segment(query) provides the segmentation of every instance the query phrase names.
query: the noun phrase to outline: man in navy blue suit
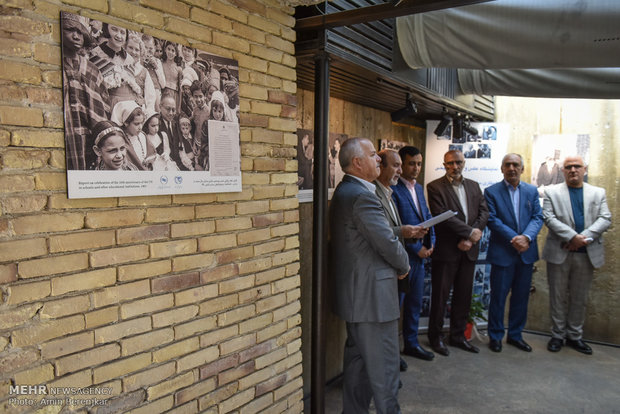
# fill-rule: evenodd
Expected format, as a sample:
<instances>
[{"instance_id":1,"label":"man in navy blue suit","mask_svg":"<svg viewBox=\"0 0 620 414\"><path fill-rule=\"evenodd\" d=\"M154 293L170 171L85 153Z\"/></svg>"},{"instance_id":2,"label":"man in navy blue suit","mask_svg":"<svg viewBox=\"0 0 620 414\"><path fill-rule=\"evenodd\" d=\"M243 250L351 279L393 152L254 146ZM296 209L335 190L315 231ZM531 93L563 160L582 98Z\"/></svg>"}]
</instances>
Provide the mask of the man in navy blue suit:
<instances>
[{"instance_id":1,"label":"man in navy blue suit","mask_svg":"<svg viewBox=\"0 0 620 414\"><path fill-rule=\"evenodd\" d=\"M403 330L404 346L403 354L425 360L431 360L435 357L433 353L422 348L418 340L418 328L423 296L425 271L424 266L424 260L432 254L435 242L435 237L433 229L422 239L411 239L405 240L405 247L409 257L409 262L411 269L408 277L410 286L409 292L404 295L402 330ZM397 184L392 186L393 192L392 196L403 224L408 225L416 225L432 217L428 208L422 187L416 180L421 170L423 157L418 148L411 146L405 146L398 151L402 161L402 173Z\"/></svg>"},{"instance_id":2,"label":"man in navy blue suit","mask_svg":"<svg viewBox=\"0 0 620 414\"><path fill-rule=\"evenodd\" d=\"M519 181L524 167L522 156L516 154L507 154L502 161L501 170L505 179L487 188L484 193L489 210L489 219L487 225L491 231L487 260L491 262L491 294L488 323L488 331L490 339L489 348L496 353L502 350L502 339L504 335L504 312L507 295L511 292L508 324L507 343L527 352L531 352L531 347L522 339L522 331L526 323L533 264L539 257L536 238L543 224L543 217L536 186Z\"/></svg>"}]
</instances>

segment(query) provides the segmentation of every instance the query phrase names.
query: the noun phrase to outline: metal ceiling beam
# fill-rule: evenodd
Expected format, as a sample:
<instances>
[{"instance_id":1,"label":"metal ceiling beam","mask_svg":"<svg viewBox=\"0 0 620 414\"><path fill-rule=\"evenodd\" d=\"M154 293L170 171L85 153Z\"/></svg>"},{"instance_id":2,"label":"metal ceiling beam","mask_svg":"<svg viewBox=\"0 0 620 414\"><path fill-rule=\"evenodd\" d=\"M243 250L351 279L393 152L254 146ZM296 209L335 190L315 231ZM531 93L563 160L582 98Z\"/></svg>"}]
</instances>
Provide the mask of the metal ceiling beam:
<instances>
[{"instance_id":1,"label":"metal ceiling beam","mask_svg":"<svg viewBox=\"0 0 620 414\"><path fill-rule=\"evenodd\" d=\"M325 29L342 26L346 26L373 21L426 12L487 2L493 0L400 0L396 1L339 12L297 19L295 29L299 31Z\"/></svg>"}]
</instances>

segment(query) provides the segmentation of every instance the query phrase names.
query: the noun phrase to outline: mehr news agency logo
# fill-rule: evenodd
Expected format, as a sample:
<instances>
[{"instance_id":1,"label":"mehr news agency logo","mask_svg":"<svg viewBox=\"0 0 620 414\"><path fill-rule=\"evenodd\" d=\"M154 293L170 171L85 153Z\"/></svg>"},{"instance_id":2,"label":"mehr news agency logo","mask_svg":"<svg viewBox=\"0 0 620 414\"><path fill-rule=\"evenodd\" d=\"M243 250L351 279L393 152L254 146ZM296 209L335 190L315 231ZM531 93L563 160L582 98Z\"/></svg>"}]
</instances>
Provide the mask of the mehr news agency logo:
<instances>
[{"instance_id":1,"label":"mehr news agency logo","mask_svg":"<svg viewBox=\"0 0 620 414\"><path fill-rule=\"evenodd\" d=\"M78 406L102 406L108 404L109 397L106 398L101 396L111 396L112 392L112 387L52 387L45 385L9 385L9 394L11 397L7 401L9 405L18 406L48 406L55 405Z\"/></svg>"}]
</instances>

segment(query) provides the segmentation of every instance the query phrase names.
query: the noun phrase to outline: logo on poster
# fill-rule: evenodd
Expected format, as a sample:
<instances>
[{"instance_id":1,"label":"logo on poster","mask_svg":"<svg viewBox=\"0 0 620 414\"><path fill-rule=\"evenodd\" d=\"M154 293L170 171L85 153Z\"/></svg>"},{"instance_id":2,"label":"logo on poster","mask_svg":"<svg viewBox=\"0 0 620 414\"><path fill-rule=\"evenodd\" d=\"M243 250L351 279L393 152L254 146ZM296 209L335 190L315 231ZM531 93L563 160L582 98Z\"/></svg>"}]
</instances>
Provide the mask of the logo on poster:
<instances>
[{"instance_id":1,"label":"logo on poster","mask_svg":"<svg viewBox=\"0 0 620 414\"><path fill-rule=\"evenodd\" d=\"M180 176L175 176L175 180L174 178L176 184L181 184L183 182L183 178Z\"/></svg>"},{"instance_id":2,"label":"logo on poster","mask_svg":"<svg viewBox=\"0 0 620 414\"><path fill-rule=\"evenodd\" d=\"M160 177L160 180L161 184L165 184L164 185L168 183L168 177L164 175Z\"/></svg>"}]
</instances>

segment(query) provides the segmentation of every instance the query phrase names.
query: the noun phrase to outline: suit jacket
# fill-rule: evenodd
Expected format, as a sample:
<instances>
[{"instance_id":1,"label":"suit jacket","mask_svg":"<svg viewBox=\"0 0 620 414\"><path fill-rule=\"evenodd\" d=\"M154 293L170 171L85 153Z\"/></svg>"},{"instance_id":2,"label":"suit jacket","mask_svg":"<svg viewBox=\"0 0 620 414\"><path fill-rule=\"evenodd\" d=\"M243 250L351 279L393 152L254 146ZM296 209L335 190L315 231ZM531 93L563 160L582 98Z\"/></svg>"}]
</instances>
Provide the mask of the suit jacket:
<instances>
[{"instance_id":1,"label":"suit jacket","mask_svg":"<svg viewBox=\"0 0 620 414\"><path fill-rule=\"evenodd\" d=\"M376 190L375 192L379 199L389 224L392 229L395 236L398 237L400 242L404 245L404 240L402 236L402 223L397 209L395 205L393 210L390 206L388 195L380 188L380 184L375 179ZM404 293L408 293L410 289L408 278L398 279L398 291Z\"/></svg>"},{"instance_id":2,"label":"suit jacket","mask_svg":"<svg viewBox=\"0 0 620 414\"><path fill-rule=\"evenodd\" d=\"M488 207L478 183L463 177L463 184L465 188L468 212L468 221L465 223L465 216L457 196L446 176L433 181L427 185L428 199L431 213L435 216L449 210L456 211L457 215L435 226L435 232L437 241L433 255L433 260L455 261L460 251L457 246L462 239L468 239L473 229L477 228L482 231L485 227L489 216ZM475 243L467 253L468 258L473 261L477 259L479 251L479 243Z\"/></svg>"},{"instance_id":3,"label":"suit jacket","mask_svg":"<svg viewBox=\"0 0 620 414\"><path fill-rule=\"evenodd\" d=\"M181 170L186 170L181 161L179 154L180 132L178 126L178 119L176 115L170 123L170 129L164 119L160 114L160 131L165 132L168 137L169 141L170 153L170 157L177 165Z\"/></svg>"},{"instance_id":4,"label":"suit jacket","mask_svg":"<svg viewBox=\"0 0 620 414\"><path fill-rule=\"evenodd\" d=\"M402 222L397 209L394 205L394 212L391 208L387 196L384 192L379 186L378 182L375 181L376 190L375 192L381 203L382 207L395 236L398 237L401 242L404 243L401 226L402 226Z\"/></svg>"},{"instance_id":5,"label":"suit jacket","mask_svg":"<svg viewBox=\"0 0 620 414\"><path fill-rule=\"evenodd\" d=\"M569 242L577 233L574 228L575 226L567 183L562 183L544 188L543 215L545 223L549 230L543 251L543 259L550 263L562 264L568 255L568 250L563 248L563 244ZM589 243L586 248L589 259L595 268L601 267L604 263L604 249L602 235L611 225L611 214L607 205L605 189L584 183L583 188L584 214L584 231L580 234L593 238L593 242Z\"/></svg>"},{"instance_id":6,"label":"suit jacket","mask_svg":"<svg viewBox=\"0 0 620 414\"><path fill-rule=\"evenodd\" d=\"M543 223L542 211L540 205L537 188L533 185L522 182L519 185L519 204L518 208L519 218L518 225L510 195L506 182L504 180L487 188L484 192L489 211L489 217L487 225L491 232L489 248L486 259L493 264L505 267L511 266L519 260L527 264L533 263L539 259L537 243L537 235L542 227ZM522 253L518 253L510 242L512 238L519 235L527 235L531 241L529 249Z\"/></svg>"},{"instance_id":7,"label":"suit jacket","mask_svg":"<svg viewBox=\"0 0 620 414\"><path fill-rule=\"evenodd\" d=\"M400 315L397 285L397 276L407 273L409 266L407 253L390 226L377 196L354 177L346 175L334 192L330 205L329 220L331 238L329 250L330 270L331 277L335 279L335 313L346 322L384 322L396 320Z\"/></svg>"},{"instance_id":8,"label":"suit jacket","mask_svg":"<svg viewBox=\"0 0 620 414\"><path fill-rule=\"evenodd\" d=\"M396 205L403 224L417 225L431 218L431 214L428 208L423 189L421 185L417 183L414 188L420 205L420 211L418 211L407 187L400 179L395 186L392 186L393 192L392 197ZM423 247L423 243L424 239L409 239L405 241L405 246L409 256L417 262L423 261L418 255L419 250ZM435 246L435 233L434 228L431 228L427 236L430 240L430 246Z\"/></svg>"}]
</instances>

